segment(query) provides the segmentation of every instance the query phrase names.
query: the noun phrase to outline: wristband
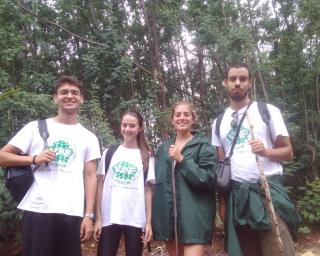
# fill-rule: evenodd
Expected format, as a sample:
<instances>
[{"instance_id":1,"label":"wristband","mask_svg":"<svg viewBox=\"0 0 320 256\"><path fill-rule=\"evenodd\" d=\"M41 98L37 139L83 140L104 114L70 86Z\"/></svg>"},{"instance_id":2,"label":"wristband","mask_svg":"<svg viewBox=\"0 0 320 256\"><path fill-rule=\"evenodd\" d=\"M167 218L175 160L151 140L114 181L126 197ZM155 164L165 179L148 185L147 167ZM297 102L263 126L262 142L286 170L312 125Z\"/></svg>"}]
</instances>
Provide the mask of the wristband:
<instances>
[{"instance_id":1,"label":"wristband","mask_svg":"<svg viewBox=\"0 0 320 256\"><path fill-rule=\"evenodd\" d=\"M37 156L38 155L34 155L32 160L32 164L35 165L37 165L35 161L35 160Z\"/></svg>"}]
</instances>

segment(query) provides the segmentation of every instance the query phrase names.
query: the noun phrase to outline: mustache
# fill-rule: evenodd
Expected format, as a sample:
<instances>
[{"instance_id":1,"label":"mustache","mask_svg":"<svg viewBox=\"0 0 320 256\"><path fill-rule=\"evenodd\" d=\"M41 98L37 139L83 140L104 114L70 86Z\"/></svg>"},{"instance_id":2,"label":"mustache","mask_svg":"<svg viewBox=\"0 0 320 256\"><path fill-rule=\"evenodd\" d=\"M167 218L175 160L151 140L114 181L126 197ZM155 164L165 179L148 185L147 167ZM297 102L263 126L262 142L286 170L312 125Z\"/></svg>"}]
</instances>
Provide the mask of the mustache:
<instances>
[{"instance_id":1,"label":"mustache","mask_svg":"<svg viewBox=\"0 0 320 256\"><path fill-rule=\"evenodd\" d=\"M230 98L235 101L240 101L246 98L249 93L249 90L244 91L244 90L240 88L235 88L237 89L233 89L229 94ZM238 93L235 93L236 92Z\"/></svg>"}]
</instances>

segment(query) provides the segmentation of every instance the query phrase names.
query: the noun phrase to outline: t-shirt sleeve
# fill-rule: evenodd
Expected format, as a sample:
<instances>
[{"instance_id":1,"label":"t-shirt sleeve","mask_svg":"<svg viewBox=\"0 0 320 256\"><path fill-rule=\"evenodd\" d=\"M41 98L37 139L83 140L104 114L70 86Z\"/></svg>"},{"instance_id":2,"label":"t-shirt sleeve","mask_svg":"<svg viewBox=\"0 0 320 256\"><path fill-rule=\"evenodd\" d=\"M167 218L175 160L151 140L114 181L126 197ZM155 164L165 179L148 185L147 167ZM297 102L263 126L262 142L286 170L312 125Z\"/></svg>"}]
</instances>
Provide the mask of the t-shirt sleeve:
<instances>
[{"instance_id":1,"label":"t-shirt sleeve","mask_svg":"<svg viewBox=\"0 0 320 256\"><path fill-rule=\"evenodd\" d=\"M85 158L85 162L87 162L95 159L99 159L101 156L99 144L99 142L96 136L91 133L90 132L91 137L90 135L87 145L87 150Z\"/></svg>"},{"instance_id":2,"label":"t-shirt sleeve","mask_svg":"<svg viewBox=\"0 0 320 256\"><path fill-rule=\"evenodd\" d=\"M105 151L104 149L104 151L98 165L97 170L97 175L105 175L105 160L106 154L108 150L107 148Z\"/></svg>"},{"instance_id":3,"label":"t-shirt sleeve","mask_svg":"<svg viewBox=\"0 0 320 256\"><path fill-rule=\"evenodd\" d=\"M215 130L216 132L216 123L217 119L215 119L213 124L212 127L212 142L211 140L212 145L219 147L222 147L222 144L220 138L217 136Z\"/></svg>"},{"instance_id":4,"label":"t-shirt sleeve","mask_svg":"<svg viewBox=\"0 0 320 256\"><path fill-rule=\"evenodd\" d=\"M148 182L152 184L155 184L156 179L155 178L155 164L154 157L150 157L149 159L148 172L147 176L146 183Z\"/></svg>"},{"instance_id":5,"label":"t-shirt sleeve","mask_svg":"<svg viewBox=\"0 0 320 256\"><path fill-rule=\"evenodd\" d=\"M269 126L270 124L270 130L273 142L274 142L278 135L279 136L289 136L289 134L285 124L281 113L279 109L269 104L267 106L269 110L270 116L270 121Z\"/></svg>"},{"instance_id":6,"label":"t-shirt sleeve","mask_svg":"<svg viewBox=\"0 0 320 256\"><path fill-rule=\"evenodd\" d=\"M21 150L22 152L22 154L28 154L30 150L31 142L33 141L34 137L34 133L37 127L36 126L36 121L33 121L24 126L8 143L9 144Z\"/></svg>"}]
</instances>

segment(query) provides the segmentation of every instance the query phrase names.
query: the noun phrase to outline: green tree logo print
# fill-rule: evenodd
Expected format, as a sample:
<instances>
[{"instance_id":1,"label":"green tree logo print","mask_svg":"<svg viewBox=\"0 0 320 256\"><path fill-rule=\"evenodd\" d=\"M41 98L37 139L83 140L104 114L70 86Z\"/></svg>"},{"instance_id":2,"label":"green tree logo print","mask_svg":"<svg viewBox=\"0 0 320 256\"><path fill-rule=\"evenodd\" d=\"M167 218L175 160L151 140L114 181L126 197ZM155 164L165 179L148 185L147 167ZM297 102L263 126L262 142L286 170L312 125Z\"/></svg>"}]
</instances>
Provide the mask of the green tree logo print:
<instances>
[{"instance_id":1,"label":"green tree logo print","mask_svg":"<svg viewBox=\"0 0 320 256\"><path fill-rule=\"evenodd\" d=\"M239 134L235 147L235 149L239 149L244 147L248 143L249 139L250 131L249 129L245 127L241 127L240 130ZM233 141L236 132L236 128L231 128L228 133L226 138L228 143L229 144L231 145Z\"/></svg>"},{"instance_id":2,"label":"green tree logo print","mask_svg":"<svg viewBox=\"0 0 320 256\"><path fill-rule=\"evenodd\" d=\"M117 184L126 185L127 185L133 182L136 178L138 173L138 169L136 166L129 162L125 161L121 161L112 166L112 171L113 179Z\"/></svg>"},{"instance_id":3,"label":"green tree logo print","mask_svg":"<svg viewBox=\"0 0 320 256\"><path fill-rule=\"evenodd\" d=\"M70 164L73 160L75 155L75 151L74 146L70 142L63 138L64 139L59 139L54 142L49 148L56 152L56 156L52 164L56 167L58 166L61 167L65 167Z\"/></svg>"}]
</instances>

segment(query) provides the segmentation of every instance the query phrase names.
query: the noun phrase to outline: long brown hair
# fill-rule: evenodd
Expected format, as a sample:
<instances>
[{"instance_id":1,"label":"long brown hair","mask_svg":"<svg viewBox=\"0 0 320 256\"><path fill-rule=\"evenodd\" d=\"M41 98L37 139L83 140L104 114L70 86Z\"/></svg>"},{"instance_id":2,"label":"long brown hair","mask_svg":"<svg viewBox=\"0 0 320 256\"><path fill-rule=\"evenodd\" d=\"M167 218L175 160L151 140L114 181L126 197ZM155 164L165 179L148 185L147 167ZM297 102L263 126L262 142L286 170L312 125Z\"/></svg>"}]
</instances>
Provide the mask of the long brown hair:
<instances>
[{"instance_id":1,"label":"long brown hair","mask_svg":"<svg viewBox=\"0 0 320 256\"><path fill-rule=\"evenodd\" d=\"M141 130L139 132L137 136L137 141L138 147L140 151L143 165L143 170L146 172L148 169L149 161L149 157L151 153L152 155L152 151L146 140L144 130L144 119L140 112L136 109L128 109L122 116L122 118L126 115L132 116L136 118L138 120L138 124Z\"/></svg>"}]
</instances>

